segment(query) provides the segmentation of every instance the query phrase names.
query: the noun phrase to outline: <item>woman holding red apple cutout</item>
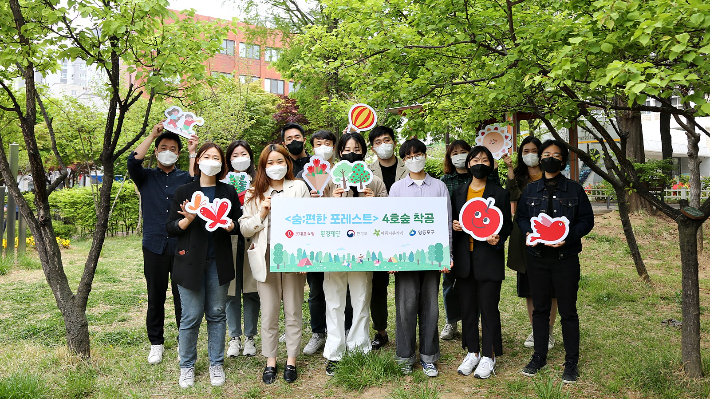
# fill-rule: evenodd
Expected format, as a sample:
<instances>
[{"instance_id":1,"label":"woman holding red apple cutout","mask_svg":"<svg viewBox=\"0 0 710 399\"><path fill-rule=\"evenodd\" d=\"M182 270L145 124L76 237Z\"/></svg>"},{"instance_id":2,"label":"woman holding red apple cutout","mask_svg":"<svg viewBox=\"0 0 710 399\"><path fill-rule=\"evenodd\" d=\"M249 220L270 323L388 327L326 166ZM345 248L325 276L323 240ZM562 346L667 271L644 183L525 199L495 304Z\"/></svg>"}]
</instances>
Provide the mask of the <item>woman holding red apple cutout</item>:
<instances>
[{"instance_id":1,"label":"woman holding red apple cutout","mask_svg":"<svg viewBox=\"0 0 710 399\"><path fill-rule=\"evenodd\" d=\"M452 249L454 261L451 272L456 278L456 286L459 296L462 318L462 347L467 350L467 354L458 369L459 374L470 375L475 369L474 376L483 379L488 378L493 374L497 355L502 354L502 337L500 315L498 307L505 266L504 244L512 229L512 223L510 209L510 195L507 190L489 181L488 177L493 171L494 158L488 149L482 146L475 146L469 153L466 159L466 164L472 176L470 183L455 190L452 200L453 217L459 219L465 205L475 198L483 198L483 201L473 201L463 212L463 220L453 220L453 240ZM481 341L479 346L478 314L480 310L481 318ZM477 232L475 242L472 235L467 234L465 230Z\"/></svg>"}]
</instances>

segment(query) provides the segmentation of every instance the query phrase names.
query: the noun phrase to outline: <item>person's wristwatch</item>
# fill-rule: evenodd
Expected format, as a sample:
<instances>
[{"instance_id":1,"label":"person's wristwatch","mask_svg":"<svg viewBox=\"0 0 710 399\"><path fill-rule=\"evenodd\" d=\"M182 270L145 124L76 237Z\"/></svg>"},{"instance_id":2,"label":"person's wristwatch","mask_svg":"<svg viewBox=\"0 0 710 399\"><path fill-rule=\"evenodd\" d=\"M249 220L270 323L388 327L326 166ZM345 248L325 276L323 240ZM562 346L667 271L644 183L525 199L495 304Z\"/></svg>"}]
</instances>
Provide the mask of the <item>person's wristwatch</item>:
<instances>
[{"instance_id":1,"label":"person's wristwatch","mask_svg":"<svg viewBox=\"0 0 710 399\"><path fill-rule=\"evenodd\" d=\"M197 154L189 154L189 158L196 158Z\"/></svg>"}]
</instances>

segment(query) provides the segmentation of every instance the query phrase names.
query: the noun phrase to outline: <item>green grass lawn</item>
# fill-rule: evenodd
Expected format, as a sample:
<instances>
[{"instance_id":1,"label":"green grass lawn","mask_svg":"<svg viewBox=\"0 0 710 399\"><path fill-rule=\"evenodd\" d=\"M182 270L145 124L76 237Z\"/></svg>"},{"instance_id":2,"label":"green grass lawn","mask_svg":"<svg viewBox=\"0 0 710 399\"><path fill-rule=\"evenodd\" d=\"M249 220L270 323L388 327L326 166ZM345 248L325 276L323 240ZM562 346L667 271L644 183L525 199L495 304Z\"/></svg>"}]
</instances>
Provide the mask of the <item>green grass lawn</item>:
<instances>
[{"instance_id":1,"label":"green grass lawn","mask_svg":"<svg viewBox=\"0 0 710 399\"><path fill-rule=\"evenodd\" d=\"M255 398L268 397L459 398L480 397L505 398L707 398L710 393L710 378L691 380L683 376L680 355L680 329L661 324L664 319L680 319L680 263L675 224L665 218L635 217L634 224L654 286L645 286L636 275L616 212L599 217L594 231L585 239L578 306L581 324L580 381L572 387L559 386L564 358L559 320L554 329L557 345L549 354L547 369L533 379L519 374L532 352L521 345L530 331L524 302L515 295L515 274L508 269L503 285L500 306L503 328L504 354L498 357L496 375L485 381L459 375L455 372L464 355L459 338L441 343L440 377L429 379L418 369L410 376L403 377L392 367L394 344L387 345L379 355L355 356L341 364L337 378L325 376L325 360L319 355L298 357L299 381L287 385L281 377L270 387L260 382L265 358L227 358L224 364L228 383L216 389L209 384L205 323L199 339L196 386L188 391L178 388L179 367L176 358L177 331L173 320L166 325L166 351L162 365L150 366L146 360L149 345L145 332L146 295L143 276L140 236L107 238L87 308L92 344L92 359L87 363L67 353L63 322L34 253L14 264L2 263L9 268L0 281L0 398L69 398L218 397ZM705 252L701 257L701 340L705 373L710 376L710 227L705 226ZM71 287L76 287L91 242L75 241L62 252ZM390 286L390 338L394 337L394 282ZM307 306L304 302L304 345L310 337ZM282 344L279 362L281 370L286 351ZM444 324L443 304L440 304L440 327ZM168 299L166 314L172 314L172 301Z\"/></svg>"}]
</instances>

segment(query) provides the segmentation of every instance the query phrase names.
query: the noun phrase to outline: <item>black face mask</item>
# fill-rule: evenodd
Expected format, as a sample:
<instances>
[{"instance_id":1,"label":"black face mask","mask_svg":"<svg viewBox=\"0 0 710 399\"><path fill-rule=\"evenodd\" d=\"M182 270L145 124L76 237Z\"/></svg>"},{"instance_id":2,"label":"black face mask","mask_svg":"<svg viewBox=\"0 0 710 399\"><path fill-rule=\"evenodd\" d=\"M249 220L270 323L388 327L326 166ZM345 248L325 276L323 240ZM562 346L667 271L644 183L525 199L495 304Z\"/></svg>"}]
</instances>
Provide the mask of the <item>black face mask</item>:
<instances>
[{"instance_id":1,"label":"black face mask","mask_svg":"<svg viewBox=\"0 0 710 399\"><path fill-rule=\"evenodd\" d=\"M543 171L549 173L556 173L561 171L563 164L561 160L551 157L550 157L540 159L540 166Z\"/></svg>"},{"instance_id":2,"label":"black face mask","mask_svg":"<svg viewBox=\"0 0 710 399\"><path fill-rule=\"evenodd\" d=\"M343 154L341 156L341 160L345 160L351 163L353 163L357 161L362 161L363 159L363 155L352 152L351 153Z\"/></svg>"},{"instance_id":3,"label":"black face mask","mask_svg":"<svg viewBox=\"0 0 710 399\"><path fill-rule=\"evenodd\" d=\"M477 164L470 167L469 168L469 172L477 179L481 179L485 178L489 176L493 170L493 168L487 165L483 164Z\"/></svg>"},{"instance_id":4,"label":"black face mask","mask_svg":"<svg viewBox=\"0 0 710 399\"><path fill-rule=\"evenodd\" d=\"M304 142L295 140L292 141L292 142L286 145L287 148L289 152L293 155L298 155L302 153L303 152Z\"/></svg>"}]
</instances>

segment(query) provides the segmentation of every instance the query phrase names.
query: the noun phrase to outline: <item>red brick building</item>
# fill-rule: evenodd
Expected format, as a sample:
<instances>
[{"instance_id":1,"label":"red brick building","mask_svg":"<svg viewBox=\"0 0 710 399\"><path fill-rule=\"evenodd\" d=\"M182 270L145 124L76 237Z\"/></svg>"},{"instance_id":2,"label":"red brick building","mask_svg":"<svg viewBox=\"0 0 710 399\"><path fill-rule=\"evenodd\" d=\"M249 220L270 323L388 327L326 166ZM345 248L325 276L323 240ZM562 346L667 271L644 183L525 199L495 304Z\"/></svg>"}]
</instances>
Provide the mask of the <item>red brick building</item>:
<instances>
[{"instance_id":1,"label":"red brick building","mask_svg":"<svg viewBox=\"0 0 710 399\"><path fill-rule=\"evenodd\" d=\"M270 65L278 59L282 44L280 35L276 34L270 35L265 39L248 39L248 37L261 35L249 35L245 32L254 27L241 23L236 23L236 33L230 32L227 38L223 40L221 52L208 61L207 66L208 71L213 75L221 74L239 79L243 82L248 82L256 80L260 80L265 91L275 94L282 94L287 95L294 90L294 82L285 81L277 71ZM196 20L215 21L220 19L206 16L195 15ZM220 20L227 23L232 21Z\"/></svg>"}]
</instances>

